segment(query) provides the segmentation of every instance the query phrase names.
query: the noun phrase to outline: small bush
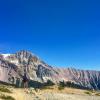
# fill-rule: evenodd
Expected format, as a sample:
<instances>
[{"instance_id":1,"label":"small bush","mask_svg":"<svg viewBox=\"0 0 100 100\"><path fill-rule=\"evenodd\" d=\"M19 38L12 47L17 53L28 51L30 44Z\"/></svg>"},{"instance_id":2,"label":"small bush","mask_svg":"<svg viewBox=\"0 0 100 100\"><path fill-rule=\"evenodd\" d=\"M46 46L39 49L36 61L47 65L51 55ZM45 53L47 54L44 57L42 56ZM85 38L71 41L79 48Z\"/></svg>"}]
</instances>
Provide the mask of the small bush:
<instances>
[{"instance_id":1,"label":"small bush","mask_svg":"<svg viewBox=\"0 0 100 100\"><path fill-rule=\"evenodd\" d=\"M80 89L88 89L88 88L75 83L70 81L61 81L60 80L59 85L63 87L68 87Z\"/></svg>"},{"instance_id":2,"label":"small bush","mask_svg":"<svg viewBox=\"0 0 100 100\"><path fill-rule=\"evenodd\" d=\"M58 90L63 90L65 88L62 86L58 86Z\"/></svg>"},{"instance_id":3,"label":"small bush","mask_svg":"<svg viewBox=\"0 0 100 100\"><path fill-rule=\"evenodd\" d=\"M9 89L3 86L1 87L0 85L0 91L3 92L12 93Z\"/></svg>"},{"instance_id":4,"label":"small bush","mask_svg":"<svg viewBox=\"0 0 100 100\"><path fill-rule=\"evenodd\" d=\"M91 92L89 91L85 91L85 94L91 95Z\"/></svg>"},{"instance_id":5,"label":"small bush","mask_svg":"<svg viewBox=\"0 0 100 100\"><path fill-rule=\"evenodd\" d=\"M64 81L62 82L60 81L58 86L58 90L61 90L65 88Z\"/></svg>"},{"instance_id":6,"label":"small bush","mask_svg":"<svg viewBox=\"0 0 100 100\"><path fill-rule=\"evenodd\" d=\"M100 96L100 93L97 93L94 95L99 96Z\"/></svg>"},{"instance_id":7,"label":"small bush","mask_svg":"<svg viewBox=\"0 0 100 100\"><path fill-rule=\"evenodd\" d=\"M43 85L47 86L51 86L55 85L51 80L47 80L47 82Z\"/></svg>"},{"instance_id":8,"label":"small bush","mask_svg":"<svg viewBox=\"0 0 100 100\"><path fill-rule=\"evenodd\" d=\"M4 100L15 100L13 97L9 96L1 95L0 98Z\"/></svg>"}]
</instances>

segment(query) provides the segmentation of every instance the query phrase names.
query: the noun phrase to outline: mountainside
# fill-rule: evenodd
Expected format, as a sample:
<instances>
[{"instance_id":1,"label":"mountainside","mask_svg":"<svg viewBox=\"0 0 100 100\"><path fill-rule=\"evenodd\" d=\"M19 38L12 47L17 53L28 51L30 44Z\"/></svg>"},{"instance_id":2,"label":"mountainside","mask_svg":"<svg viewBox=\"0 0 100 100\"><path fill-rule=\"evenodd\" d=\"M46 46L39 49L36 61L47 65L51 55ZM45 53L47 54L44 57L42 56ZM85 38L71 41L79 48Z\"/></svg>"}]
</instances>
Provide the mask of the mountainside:
<instances>
[{"instance_id":1,"label":"mountainside","mask_svg":"<svg viewBox=\"0 0 100 100\"><path fill-rule=\"evenodd\" d=\"M25 71L27 73L27 77L31 80L36 81L43 83L49 80L53 81L54 83L58 83L60 81L70 81L75 83L81 86L88 87L86 88L93 89L100 89L100 71L96 71L82 70L78 70L71 68L56 68L51 66L47 64L41 60L36 56L28 51L23 50L13 54L0 54L0 81L7 82L7 83L16 84L16 80L20 79L21 81Z\"/></svg>"}]
</instances>

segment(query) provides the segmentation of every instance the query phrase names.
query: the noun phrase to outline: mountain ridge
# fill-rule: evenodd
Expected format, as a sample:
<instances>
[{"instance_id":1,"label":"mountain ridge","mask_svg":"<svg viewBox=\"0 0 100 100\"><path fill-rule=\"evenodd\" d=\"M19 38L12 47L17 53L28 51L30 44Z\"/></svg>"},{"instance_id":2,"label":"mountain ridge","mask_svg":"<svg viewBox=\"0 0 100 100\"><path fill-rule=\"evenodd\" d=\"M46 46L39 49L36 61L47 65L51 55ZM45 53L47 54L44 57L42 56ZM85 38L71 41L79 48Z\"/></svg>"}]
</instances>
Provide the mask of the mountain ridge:
<instances>
[{"instance_id":1,"label":"mountain ridge","mask_svg":"<svg viewBox=\"0 0 100 100\"><path fill-rule=\"evenodd\" d=\"M14 54L0 54L0 81L4 81L4 82L16 84L16 79L19 78L22 80L23 74L24 76L24 72L26 69L27 76L29 79L30 80L37 81L43 83L48 81L46 80L50 80L54 82L55 84L60 82L61 81L65 81L65 82L69 81L73 82L82 86L84 86L90 89L100 89L100 80L99 75L100 77L100 71L83 70L72 68L61 68L53 67L49 65L43 61L38 57L30 52L26 50L22 50Z\"/></svg>"}]
</instances>

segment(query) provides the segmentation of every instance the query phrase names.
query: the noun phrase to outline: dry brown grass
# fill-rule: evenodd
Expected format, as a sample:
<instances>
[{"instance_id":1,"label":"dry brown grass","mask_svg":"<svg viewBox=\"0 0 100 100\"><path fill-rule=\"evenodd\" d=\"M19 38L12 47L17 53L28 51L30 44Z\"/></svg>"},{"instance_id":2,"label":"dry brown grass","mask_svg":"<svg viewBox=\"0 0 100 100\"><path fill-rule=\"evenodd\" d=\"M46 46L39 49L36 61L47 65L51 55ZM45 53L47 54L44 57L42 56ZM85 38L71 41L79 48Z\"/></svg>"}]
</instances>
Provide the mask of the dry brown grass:
<instances>
[{"instance_id":1,"label":"dry brown grass","mask_svg":"<svg viewBox=\"0 0 100 100\"><path fill-rule=\"evenodd\" d=\"M36 89L30 88L25 90L25 89L12 88L12 93L8 94L10 93L7 93L1 92L5 95L10 96L14 98L16 99L14 100L39 100L37 99L42 100L67 100L66 98L68 98L68 100L72 100L76 100L77 97L77 100L90 100L92 98L92 94L91 96L85 92L87 92L87 90L83 90L70 88L65 88L61 90L58 89L58 86L53 86L49 87L51 86L47 87L44 89L40 89L34 90ZM100 100L99 91L98 93L96 92L92 92L95 93L94 97L95 99L93 100ZM56 99L57 98L59 99ZM61 99L62 98L64 99Z\"/></svg>"},{"instance_id":2,"label":"dry brown grass","mask_svg":"<svg viewBox=\"0 0 100 100\"><path fill-rule=\"evenodd\" d=\"M42 90L38 90L41 92L46 92L59 93L72 94L79 94L82 95L80 94L85 95L85 93L83 93L87 90L76 89L74 88L64 88L60 90L58 86L51 86L53 87L48 87Z\"/></svg>"}]
</instances>

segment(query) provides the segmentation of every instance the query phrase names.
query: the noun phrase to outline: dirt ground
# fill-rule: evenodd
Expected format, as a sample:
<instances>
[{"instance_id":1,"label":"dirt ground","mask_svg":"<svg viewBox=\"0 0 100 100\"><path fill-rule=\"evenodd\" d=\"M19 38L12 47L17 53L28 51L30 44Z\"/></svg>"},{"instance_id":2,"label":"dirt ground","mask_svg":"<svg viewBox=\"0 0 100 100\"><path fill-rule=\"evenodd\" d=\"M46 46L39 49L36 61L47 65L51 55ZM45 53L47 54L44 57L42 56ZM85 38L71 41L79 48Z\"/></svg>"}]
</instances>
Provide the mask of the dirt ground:
<instances>
[{"instance_id":1,"label":"dirt ground","mask_svg":"<svg viewBox=\"0 0 100 100\"><path fill-rule=\"evenodd\" d=\"M15 98L15 100L100 100L100 96L97 96L92 94L88 94L84 93L86 92L86 90L74 89L70 88L66 88L62 90L57 90L59 89L55 87L53 88L46 89L38 90L40 89L35 90L34 88L22 89L12 88L8 88L13 92L11 93L3 93L3 94L11 96Z\"/></svg>"}]
</instances>

